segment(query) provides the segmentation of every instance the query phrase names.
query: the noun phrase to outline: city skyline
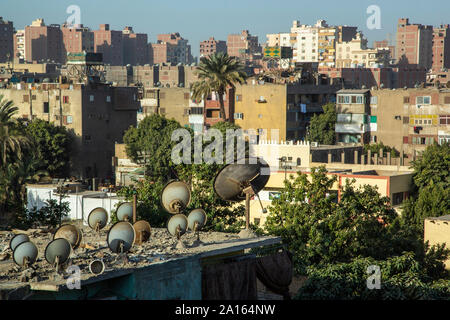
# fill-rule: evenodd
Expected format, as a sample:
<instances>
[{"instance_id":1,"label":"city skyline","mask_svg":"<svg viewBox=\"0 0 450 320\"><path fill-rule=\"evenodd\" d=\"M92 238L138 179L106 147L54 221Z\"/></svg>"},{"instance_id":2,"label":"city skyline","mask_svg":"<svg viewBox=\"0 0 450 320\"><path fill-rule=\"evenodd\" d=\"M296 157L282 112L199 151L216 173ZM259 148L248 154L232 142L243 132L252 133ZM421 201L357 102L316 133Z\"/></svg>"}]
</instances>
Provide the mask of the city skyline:
<instances>
[{"instance_id":1,"label":"city skyline","mask_svg":"<svg viewBox=\"0 0 450 320\"><path fill-rule=\"evenodd\" d=\"M123 2L108 3L103 0L96 1L95 10L93 3L88 1L59 1L49 0L44 3L32 3L22 0L4 0L0 5L3 18L12 21L16 30L21 29L37 18L44 18L46 24L61 24L71 15L65 12L70 5L78 5L81 10L81 23L95 31L101 23L109 23L114 30L121 30L126 26L132 26L135 32L148 34L150 42L154 43L158 34L175 32L179 32L183 38L188 39L194 56L199 56L199 43L212 37L218 40L227 40L227 34L238 33L246 29L258 37L261 44L266 43L266 33L289 32L293 20L299 20L303 24L313 24L320 19L324 19L331 25L343 25L356 26L368 40L370 47L375 40L384 40L389 33L394 42L398 17L408 17L412 23L437 26L441 24L449 23L445 14L450 8L450 3L446 1L438 1L407 6L408 1L363 1L355 3L351 6L342 6L327 0L315 6L304 8L302 2L285 0L281 4L268 1L260 1L257 6L255 1L229 1L222 3L211 3L201 0L190 3L175 1L171 3L163 2L136 0L129 6L124 6ZM378 5L381 12L381 29L368 30L366 23L371 14L365 12L370 5ZM152 15L156 11L158 15Z\"/></svg>"}]
</instances>

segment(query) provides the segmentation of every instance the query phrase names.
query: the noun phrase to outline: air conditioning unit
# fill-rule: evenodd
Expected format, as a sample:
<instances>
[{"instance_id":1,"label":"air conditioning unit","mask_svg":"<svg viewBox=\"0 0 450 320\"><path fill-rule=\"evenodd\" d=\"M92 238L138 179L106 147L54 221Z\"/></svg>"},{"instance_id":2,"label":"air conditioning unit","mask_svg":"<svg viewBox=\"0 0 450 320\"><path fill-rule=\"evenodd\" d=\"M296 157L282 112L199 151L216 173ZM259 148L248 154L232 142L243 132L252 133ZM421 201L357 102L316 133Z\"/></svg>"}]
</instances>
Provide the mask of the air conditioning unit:
<instances>
[{"instance_id":1,"label":"air conditioning unit","mask_svg":"<svg viewBox=\"0 0 450 320\"><path fill-rule=\"evenodd\" d=\"M311 147L318 147L319 146L318 142L311 142Z\"/></svg>"}]
</instances>

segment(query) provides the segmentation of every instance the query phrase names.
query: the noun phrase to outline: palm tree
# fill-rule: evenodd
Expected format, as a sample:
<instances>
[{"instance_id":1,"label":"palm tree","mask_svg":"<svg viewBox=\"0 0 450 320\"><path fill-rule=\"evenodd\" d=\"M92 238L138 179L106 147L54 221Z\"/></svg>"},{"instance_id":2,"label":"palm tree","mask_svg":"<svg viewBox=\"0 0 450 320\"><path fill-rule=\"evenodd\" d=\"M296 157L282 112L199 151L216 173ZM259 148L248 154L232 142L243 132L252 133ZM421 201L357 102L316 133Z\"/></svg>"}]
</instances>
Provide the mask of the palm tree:
<instances>
[{"instance_id":1,"label":"palm tree","mask_svg":"<svg viewBox=\"0 0 450 320\"><path fill-rule=\"evenodd\" d=\"M196 71L199 80L193 84L191 89L192 93L192 98L195 100L202 100L209 96L213 92L217 93L219 99L221 116L225 121L229 121L226 116L223 97L228 87L234 88L236 83L243 84L247 77L243 66L236 57L231 57L224 53L220 52L200 59L200 63Z\"/></svg>"},{"instance_id":2,"label":"palm tree","mask_svg":"<svg viewBox=\"0 0 450 320\"><path fill-rule=\"evenodd\" d=\"M30 149L32 145L32 141L19 130L16 120L11 117L18 112L18 108L14 106L12 101L3 100L3 95L0 95L0 168L4 167L9 163L15 162L15 160L21 160L23 155L27 149Z\"/></svg>"}]
</instances>

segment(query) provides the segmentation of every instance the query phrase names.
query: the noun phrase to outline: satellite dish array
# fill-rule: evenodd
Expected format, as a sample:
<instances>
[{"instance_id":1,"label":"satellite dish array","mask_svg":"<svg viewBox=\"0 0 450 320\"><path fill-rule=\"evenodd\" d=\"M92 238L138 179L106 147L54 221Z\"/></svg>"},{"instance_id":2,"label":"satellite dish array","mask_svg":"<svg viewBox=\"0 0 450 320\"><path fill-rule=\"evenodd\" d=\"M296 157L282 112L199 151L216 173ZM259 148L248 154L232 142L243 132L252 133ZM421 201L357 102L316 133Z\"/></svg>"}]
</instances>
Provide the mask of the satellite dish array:
<instances>
[{"instance_id":1,"label":"satellite dish array","mask_svg":"<svg viewBox=\"0 0 450 320\"><path fill-rule=\"evenodd\" d=\"M237 201L246 200L246 229L249 230L249 203L250 197L256 195L259 200L258 192L263 189L269 179L270 173L262 174L262 170L269 169L268 165L264 160L260 159L253 165L246 158L244 164L230 164L224 167L216 176L214 180L214 191L221 199L229 201ZM200 240L199 232L205 225L207 221L206 212L200 208L192 210L187 217L184 213L191 202L191 193L188 185L184 182L176 180L166 184L161 193L161 203L164 209L173 215L167 222L167 229L170 235L178 238L177 249L186 247L181 238L186 233L188 229L197 234L197 238L192 247L204 245ZM139 245L149 240L151 233L151 225L146 221L142 220L135 222L133 226L129 221L133 215L133 206L129 201L120 205L117 210L117 216L120 221L114 224L107 233L107 243L110 250L114 253L125 256L135 243ZM53 240L46 246L44 256L46 261L55 268L56 273L60 272L61 267L68 262L73 251L80 247L83 237L81 230L73 225L67 224L59 227L53 235ZM15 263L23 268L29 268L37 261L38 249L26 234L17 234L10 240L10 248L13 252L13 259ZM106 226L108 219L108 212L103 208L96 208L91 211L87 220L89 227L98 234ZM89 269L92 274L98 275L104 272L106 266L102 260L96 259L89 264Z\"/></svg>"},{"instance_id":2,"label":"satellite dish array","mask_svg":"<svg viewBox=\"0 0 450 320\"><path fill-rule=\"evenodd\" d=\"M197 233L197 239L192 246L196 246L203 245L199 238L199 230L206 224L207 218L206 212L202 209L198 208L191 211L188 217L183 213L189 205L191 200L191 193L188 185L184 182L176 180L166 184L161 193L161 203L164 209L173 215L169 220L167 224L167 229L170 235L177 237L178 241L176 248L179 249L187 248L181 238L185 233L189 229Z\"/></svg>"}]
</instances>

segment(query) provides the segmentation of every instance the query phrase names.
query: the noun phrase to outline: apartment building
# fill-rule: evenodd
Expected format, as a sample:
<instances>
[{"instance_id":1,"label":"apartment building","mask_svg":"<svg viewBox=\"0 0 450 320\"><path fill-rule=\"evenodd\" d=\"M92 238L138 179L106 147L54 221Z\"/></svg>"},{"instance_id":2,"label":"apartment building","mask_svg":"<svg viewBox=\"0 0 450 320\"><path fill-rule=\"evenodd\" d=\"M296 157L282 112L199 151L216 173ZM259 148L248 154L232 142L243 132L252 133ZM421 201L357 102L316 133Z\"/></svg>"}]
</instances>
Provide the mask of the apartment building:
<instances>
[{"instance_id":1,"label":"apartment building","mask_svg":"<svg viewBox=\"0 0 450 320\"><path fill-rule=\"evenodd\" d=\"M391 42L388 40L382 40L378 41L374 41L372 47L373 48L375 49L380 48L388 48L390 52L391 58L392 59L396 59L396 50L395 45L391 45Z\"/></svg>"},{"instance_id":2,"label":"apartment building","mask_svg":"<svg viewBox=\"0 0 450 320\"><path fill-rule=\"evenodd\" d=\"M77 53L85 51L88 52L94 52L95 48L94 33L88 28L81 25L70 26L63 24L61 28L63 39L63 62L66 63L67 61L67 53Z\"/></svg>"},{"instance_id":3,"label":"apartment building","mask_svg":"<svg viewBox=\"0 0 450 320\"><path fill-rule=\"evenodd\" d=\"M25 43L26 45L25 38L25 30L23 29L21 30L17 30L14 34L13 40L14 52L14 59L18 61L19 62L24 62L26 58L25 51Z\"/></svg>"},{"instance_id":4,"label":"apartment building","mask_svg":"<svg viewBox=\"0 0 450 320\"><path fill-rule=\"evenodd\" d=\"M287 84L257 83L255 80L252 84L240 85L236 86L235 93L235 101L234 122L245 130L255 130L260 137L266 136L266 140L284 141L291 140L300 140L304 139L309 122L312 115L323 112L322 105L331 102L335 102L336 96L336 92L342 87L338 85L326 85L304 84L295 83L291 84ZM272 134L271 129L278 130L278 134Z\"/></svg>"},{"instance_id":5,"label":"apartment building","mask_svg":"<svg viewBox=\"0 0 450 320\"><path fill-rule=\"evenodd\" d=\"M433 27L419 24L410 24L409 19L407 18L399 18L397 28L396 56L399 64L411 64L430 69L432 66L433 61L432 52Z\"/></svg>"},{"instance_id":6,"label":"apartment building","mask_svg":"<svg viewBox=\"0 0 450 320\"><path fill-rule=\"evenodd\" d=\"M366 68L371 67L376 67L380 65L389 66L390 60L390 51L386 48L381 48L371 49L367 47L367 39L364 38L361 32L357 32L356 37L350 41L336 42L336 67L348 68L357 66Z\"/></svg>"},{"instance_id":7,"label":"apartment building","mask_svg":"<svg viewBox=\"0 0 450 320\"><path fill-rule=\"evenodd\" d=\"M38 19L33 21L31 25L25 27L25 60L30 63L37 62L41 63L48 62L62 63L64 59L63 37L60 25L54 24L47 26L44 21L44 19Z\"/></svg>"},{"instance_id":8,"label":"apartment building","mask_svg":"<svg viewBox=\"0 0 450 320\"><path fill-rule=\"evenodd\" d=\"M149 53L151 57L151 64L169 63L178 64L178 63L185 64L190 64L194 62L191 52L191 47L188 43L187 39L182 38L180 34L177 31L176 33L164 34L159 34L157 37L157 43L150 43L148 46L150 52Z\"/></svg>"},{"instance_id":9,"label":"apartment building","mask_svg":"<svg viewBox=\"0 0 450 320\"><path fill-rule=\"evenodd\" d=\"M234 56L239 58L243 60L252 59L253 55L256 54L261 53L262 48L259 45L258 40L258 36L252 36L248 30L242 30L241 34L229 34L227 38L227 52L229 56Z\"/></svg>"},{"instance_id":10,"label":"apartment building","mask_svg":"<svg viewBox=\"0 0 450 320\"><path fill-rule=\"evenodd\" d=\"M223 121L223 119L220 110L220 106L219 97L218 93L214 92L209 96L208 96L204 102L205 113L204 116L204 125L208 128L217 123ZM229 122L234 122L234 116L235 93L235 89L229 87L223 96L225 113L225 117L231 121Z\"/></svg>"},{"instance_id":11,"label":"apartment building","mask_svg":"<svg viewBox=\"0 0 450 320\"><path fill-rule=\"evenodd\" d=\"M0 63L11 61L14 59L14 31L13 22L4 20L3 17L0 17Z\"/></svg>"},{"instance_id":12,"label":"apartment building","mask_svg":"<svg viewBox=\"0 0 450 320\"><path fill-rule=\"evenodd\" d=\"M227 45L226 41L219 40L215 40L214 37L210 37L209 39L204 41L200 42L200 57L208 56L212 54L221 52L223 53L227 53Z\"/></svg>"},{"instance_id":13,"label":"apartment building","mask_svg":"<svg viewBox=\"0 0 450 320\"><path fill-rule=\"evenodd\" d=\"M278 33L274 34L268 34L266 35L267 39L266 44L267 47L283 47L281 46L287 47L291 47L291 34L289 33Z\"/></svg>"},{"instance_id":14,"label":"apartment building","mask_svg":"<svg viewBox=\"0 0 450 320\"><path fill-rule=\"evenodd\" d=\"M103 54L103 60L104 64L107 64L117 66L123 65L124 58L123 57L123 36L121 31L117 31L111 30L109 24L101 24L98 30L93 30L94 36L94 52Z\"/></svg>"},{"instance_id":15,"label":"apartment building","mask_svg":"<svg viewBox=\"0 0 450 320\"><path fill-rule=\"evenodd\" d=\"M450 68L450 25L442 25L438 28L433 28L432 53L432 72L438 72L443 71Z\"/></svg>"},{"instance_id":16,"label":"apartment building","mask_svg":"<svg viewBox=\"0 0 450 320\"><path fill-rule=\"evenodd\" d=\"M376 143L381 142L385 145L395 148L408 158L413 159L430 144L437 143L441 144L446 141L450 141L450 89L431 87L429 88L414 88L393 90L389 89L362 90L342 89L337 94L337 113L336 134L338 142L347 143Z\"/></svg>"},{"instance_id":17,"label":"apartment building","mask_svg":"<svg viewBox=\"0 0 450 320\"><path fill-rule=\"evenodd\" d=\"M132 27L128 26L122 31L123 41L123 65L144 65L149 63L150 61L148 49L148 35L143 33L135 33Z\"/></svg>"},{"instance_id":18,"label":"apartment building","mask_svg":"<svg viewBox=\"0 0 450 320\"><path fill-rule=\"evenodd\" d=\"M30 120L37 118L51 122L57 125L64 126L74 134L75 138L73 149L71 175L80 178L113 178L112 159L114 152L114 144L123 142L123 134L131 126L135 126L137 122L136 113L140 107L140 103L137 98L137 88L129 87L114 87L97 83L92 85L48 83L37 84L19 83L0 89L0 93L8 100L12 100L19 109L17 117Z\"/></svg>"}]
</instances>

